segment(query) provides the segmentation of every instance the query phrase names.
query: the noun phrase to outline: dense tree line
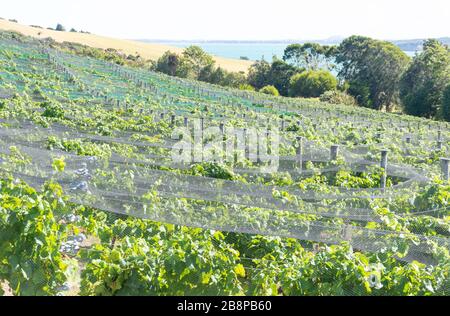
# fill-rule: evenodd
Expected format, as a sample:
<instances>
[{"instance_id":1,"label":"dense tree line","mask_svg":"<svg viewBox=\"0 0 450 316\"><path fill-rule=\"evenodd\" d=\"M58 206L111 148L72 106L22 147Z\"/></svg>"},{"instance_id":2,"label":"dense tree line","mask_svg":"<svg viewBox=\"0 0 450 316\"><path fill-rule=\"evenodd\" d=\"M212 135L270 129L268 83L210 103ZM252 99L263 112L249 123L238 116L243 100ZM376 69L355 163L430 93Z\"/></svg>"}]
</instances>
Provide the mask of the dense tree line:
<instances>
[{"instance_id":1,"label":"dense tree line","mask_svg":"<svg viewBox=\"0 0 450 316\"><path fill-rule=\"evenodd\" d=\"M184 78L188 78L225 86L229 86L238 88L241 85L246 83L245 73L229 72L220 67L217 67L212 57L197 46L191 46L186 48L181 55L168 51L154 63L153 68L154 70L165 73L172 76L176 76Z\"/></svg>"}]
</instances>

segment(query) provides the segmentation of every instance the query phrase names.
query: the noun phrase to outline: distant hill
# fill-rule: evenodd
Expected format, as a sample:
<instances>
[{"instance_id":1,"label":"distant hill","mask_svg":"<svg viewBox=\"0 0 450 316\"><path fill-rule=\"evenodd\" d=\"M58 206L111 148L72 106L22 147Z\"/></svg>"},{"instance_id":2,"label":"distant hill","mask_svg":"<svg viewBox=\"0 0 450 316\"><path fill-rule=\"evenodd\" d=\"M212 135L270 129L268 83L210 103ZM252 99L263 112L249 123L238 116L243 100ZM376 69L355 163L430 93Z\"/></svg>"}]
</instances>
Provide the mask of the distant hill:
<instances>
[{"instance_id":1,"label":"distant hill","mask_svg":"<svg viewBox=\"0 0 450 316\"><path fill-rule=\"evenodd\" d=\"M396 40L391 42L393 43L399 47L404 51L413 51L422 50L422 46L424 39L413 39L409 40ZM442 43L450 46L450 37L442 37L437 39Z\"/></svg>"}]
</instances>

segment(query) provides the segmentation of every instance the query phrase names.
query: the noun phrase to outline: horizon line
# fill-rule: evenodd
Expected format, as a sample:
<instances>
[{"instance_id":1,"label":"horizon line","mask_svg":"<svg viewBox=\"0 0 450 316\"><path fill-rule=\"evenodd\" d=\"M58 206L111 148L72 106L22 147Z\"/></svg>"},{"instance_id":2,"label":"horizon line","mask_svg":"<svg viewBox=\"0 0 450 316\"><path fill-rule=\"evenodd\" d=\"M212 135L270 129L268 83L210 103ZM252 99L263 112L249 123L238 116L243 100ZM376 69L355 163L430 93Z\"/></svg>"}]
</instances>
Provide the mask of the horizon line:
<instances>
[{"instance_id":1,"label":"horizon line","mask_svg":"<svg viewBox=\"0 0 450 316\"><path fill-rule=\"evenodd\" d=\"M254 39L256 40L248 39L180 39L158 38L133 38L129 40L137 41L162 42L205 42L228 43L236 42L243 43L284 43L307 42L339 42L349 37L341 36L334 36L329 38L321 39L260 39L262 40ZM450 39L450 34L449 36L429 37L405 38L387 39L383 39L371 37L372 38L380 40L393 42L406 41L414 41L430 39Z\"/></svg>"}]
</instances>

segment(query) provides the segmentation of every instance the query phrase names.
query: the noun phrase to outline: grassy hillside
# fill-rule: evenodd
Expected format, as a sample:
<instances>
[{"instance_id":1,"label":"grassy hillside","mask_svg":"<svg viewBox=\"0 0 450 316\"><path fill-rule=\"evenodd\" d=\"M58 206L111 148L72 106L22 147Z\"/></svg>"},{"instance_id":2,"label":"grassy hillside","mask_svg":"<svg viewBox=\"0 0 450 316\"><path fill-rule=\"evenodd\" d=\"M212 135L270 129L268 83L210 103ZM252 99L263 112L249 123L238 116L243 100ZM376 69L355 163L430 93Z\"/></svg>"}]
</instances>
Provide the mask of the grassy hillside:
<instances>
[{"instance_id":1,"label":"grassy hillside","mask_svg":"<svg viewBox=\"0 0 450 316\"><path fill-rule=\"evenodd\" d=\"M0 30L14 31L37 38L45 38L50 37L59 42L72 42L103 49L113 48L128 54L137 54L146 59L157 60L165 51L170 50L174 52L181 53L182 49L176 47L164 45L144 43L135 41L111 38L92 34L69 32L62 32L28 26L0 19ZM230 71L237 72L242 71L246 72L252 63L251 61L229 59L216 56L214 58L218 66Z\"/></svg>"}]
</instances>

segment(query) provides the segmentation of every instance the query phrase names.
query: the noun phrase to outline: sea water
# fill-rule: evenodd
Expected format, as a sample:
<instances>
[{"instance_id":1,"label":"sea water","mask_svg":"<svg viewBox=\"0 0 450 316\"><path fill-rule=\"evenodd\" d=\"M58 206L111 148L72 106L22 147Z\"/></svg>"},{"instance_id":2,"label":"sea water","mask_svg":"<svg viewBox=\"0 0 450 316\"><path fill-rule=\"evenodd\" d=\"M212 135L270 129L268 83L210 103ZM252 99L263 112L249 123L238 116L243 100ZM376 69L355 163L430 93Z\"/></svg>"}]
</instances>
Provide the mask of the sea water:
<instances>
[{"instance_id":1,"label":"sea water","mask_svg":"<svg viewBox=\"0 0 450 316\"><path fill-rule=\"evenodd\" d=\"M214 55L227 58L239 59L243 57L252 60L259 60L263 59L270 62L274 56L275 56L281 59L283 57L285 48L290 44L286 43L256 42L247 43L249 42L206 42L184 41L160 41L161 44L184 48L193 45L199 46L208 53ZM414 56L415 52L408 51L404 52L409 56ZM152 42L159 43L156 41L150 41Z\"/></svg>"}]
</instances>

